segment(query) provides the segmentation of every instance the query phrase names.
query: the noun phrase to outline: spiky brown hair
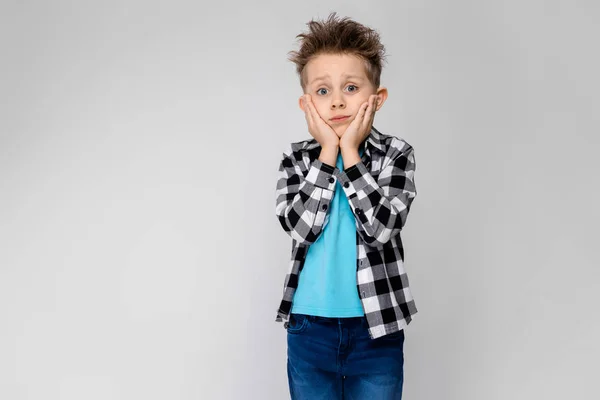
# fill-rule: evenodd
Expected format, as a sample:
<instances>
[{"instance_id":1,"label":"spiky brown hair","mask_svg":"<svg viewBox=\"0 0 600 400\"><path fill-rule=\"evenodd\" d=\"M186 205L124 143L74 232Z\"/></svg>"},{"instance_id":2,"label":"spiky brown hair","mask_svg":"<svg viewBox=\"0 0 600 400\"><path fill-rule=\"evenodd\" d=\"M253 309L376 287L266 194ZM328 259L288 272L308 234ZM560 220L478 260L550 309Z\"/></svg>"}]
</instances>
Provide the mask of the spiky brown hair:
<instances>
[{"instance_id":1,"label":"spiky brown hair","mask_svg":"<svg viewBox=\"0 0 600 400\"><path fill-rule=\"evenodd\" d=\"M308 22L309 32L297 34L296 38L300 38L301 43L299 51L290 51L288 60L296 64L296 69L303 91L306 87L306 77L304 71L306 64L314 57L320 54L349 54L361 57L365 62L366 75L375 88L379 88L382 68L385 60L385 49L381 42L378 32L355 21L348 17L338 18L336 12L332 12L325 21L312 20Z\"/></svg>"}]
</instances>

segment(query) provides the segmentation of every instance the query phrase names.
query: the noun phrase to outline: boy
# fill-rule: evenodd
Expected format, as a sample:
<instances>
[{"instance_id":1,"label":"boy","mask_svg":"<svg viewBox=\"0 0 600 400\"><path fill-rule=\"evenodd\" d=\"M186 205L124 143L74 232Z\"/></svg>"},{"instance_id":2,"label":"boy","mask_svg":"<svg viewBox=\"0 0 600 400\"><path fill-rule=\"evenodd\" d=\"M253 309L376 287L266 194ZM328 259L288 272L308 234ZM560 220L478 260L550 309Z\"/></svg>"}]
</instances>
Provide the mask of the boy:
<instances>
[{"instance_id":1,"label":"boy","mask_svg":"<svg viewBox=\"0 0 600 400\"><path fill-rule=\"evenodd\" d=\"M403 139L381 133L372 126L375 112L381 108L387 97L387 89L379 86L384 48L375 31L347 18L338 19L333 12L325 22L308 22L310 32L296 36L302 38L301 49L290 58L296 65L304 95L300 97L299 104L304 113L312 139L291 144L283 154L276 189L276 214L282 227L292 237L292 253L289 272L285 277L283 295L276 318L287 330L287 365L289 388L292 399L401 399L403 383L403 359L404 329L417 312L403 263L404 253L400 235L416 192L414 181L415 161L413 148Z\"/></svg>"}]
</instances>

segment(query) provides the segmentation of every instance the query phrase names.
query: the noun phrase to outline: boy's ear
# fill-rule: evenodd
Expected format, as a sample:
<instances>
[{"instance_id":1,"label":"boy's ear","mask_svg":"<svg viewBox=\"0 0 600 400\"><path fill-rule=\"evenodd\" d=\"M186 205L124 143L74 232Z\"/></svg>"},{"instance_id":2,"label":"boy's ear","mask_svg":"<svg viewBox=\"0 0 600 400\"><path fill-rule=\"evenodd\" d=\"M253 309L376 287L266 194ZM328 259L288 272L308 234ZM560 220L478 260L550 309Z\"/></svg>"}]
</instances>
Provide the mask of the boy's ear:
<instances>
[{"instance_id":1,"label":"boy's ear","mask_svg":"<svg viewBox=\"0 0 600 400\"><path fill-rule=\"evenodd\" d=\"M305 97L301 96L300 97L298 100L299 105L300 109L304 112L305 111L304 109L303 98Z\"/></svg>"},{"instance_id":2,"label":"boy's ear","mask_svg":"<svg viewBox=\"0 0 600 400\"><path fill-rule=\"evenodd\" d=\"M376 111L380 110L386 100L388 96L388 92L387 88L383 87L380 87L377 91L378 101L378 105L375 111Z\"/></svg>"}]
</instances>

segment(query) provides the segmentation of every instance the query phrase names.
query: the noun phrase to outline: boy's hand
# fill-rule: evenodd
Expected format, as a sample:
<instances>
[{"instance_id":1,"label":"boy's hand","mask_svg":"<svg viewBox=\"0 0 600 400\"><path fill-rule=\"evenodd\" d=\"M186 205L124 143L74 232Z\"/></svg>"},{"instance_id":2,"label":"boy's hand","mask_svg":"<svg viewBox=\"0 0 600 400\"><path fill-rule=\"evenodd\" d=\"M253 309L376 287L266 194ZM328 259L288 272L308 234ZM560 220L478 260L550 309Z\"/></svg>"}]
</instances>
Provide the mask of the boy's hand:
<instances>
[{"instance_id":1,"label":"boy's hand","mask_svg":"<svg viewBox=\"0 0 600 400\"><path fill-rule=\"evenodd\" d=\"M371 95L367 102L363 103L356 116L354 119L345 131L340 140L339 147L347 149L358 149L361 143L369 136L374 118L377 105L377 95Z\"/></svg>"},{"instance_id":2,"label":"boy's hand","mask_svg":"<svg viewBox=\"0 0 600 400\"><path fill-rule=\"evenodd\" d=\"M321 118L312 101L312 100L309 94L304 95L302 100L304 105L305 117L308 125L309 133L318 141L322 148L328 147L331 148L339 146L340 142L336 132Z\"/></svg>"}]
</instances>

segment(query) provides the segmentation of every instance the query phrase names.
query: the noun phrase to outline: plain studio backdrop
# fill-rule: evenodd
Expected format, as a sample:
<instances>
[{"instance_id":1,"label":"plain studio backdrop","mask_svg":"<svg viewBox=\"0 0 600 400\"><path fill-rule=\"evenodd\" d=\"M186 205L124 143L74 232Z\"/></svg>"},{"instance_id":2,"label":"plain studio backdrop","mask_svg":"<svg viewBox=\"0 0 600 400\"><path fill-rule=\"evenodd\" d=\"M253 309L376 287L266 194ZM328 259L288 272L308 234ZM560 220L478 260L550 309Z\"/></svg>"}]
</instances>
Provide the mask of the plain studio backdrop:
<instances>
[{"instance_id":1,"label":"plain studio backdrop","mask_svg":"<svg viewBox=\"0 0 600 400\"><path fill-rule=\"evenodd\" d=\"M297 101L302 92L287 52L298 48L296 38L311 18L324 18L333 10L378 30L389 55L381 78L390 95L373 124L382 132L404 138L415 147L417 196L403 232L407 268L419 312L406 330L404 395L407 400L599 399L598 372L600 325L599 188L597 152L600 144L598 25L600 6L594 1L429 1L302 1L204 2L105 1L87 2L3 1L0 17L0 399L13 400L287 399L286 332L276 319L292 243L275 218L275 188L281 153L290 142L311 138Z\"/></svg>"}]
</instances>

